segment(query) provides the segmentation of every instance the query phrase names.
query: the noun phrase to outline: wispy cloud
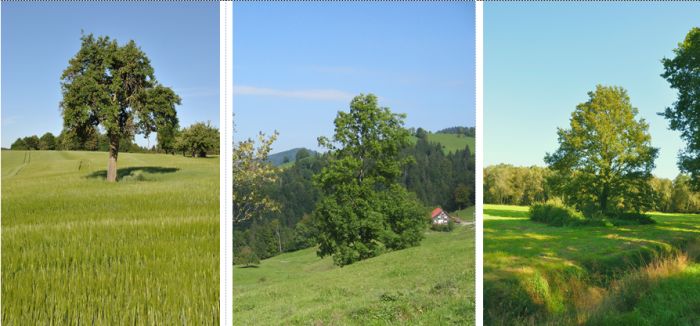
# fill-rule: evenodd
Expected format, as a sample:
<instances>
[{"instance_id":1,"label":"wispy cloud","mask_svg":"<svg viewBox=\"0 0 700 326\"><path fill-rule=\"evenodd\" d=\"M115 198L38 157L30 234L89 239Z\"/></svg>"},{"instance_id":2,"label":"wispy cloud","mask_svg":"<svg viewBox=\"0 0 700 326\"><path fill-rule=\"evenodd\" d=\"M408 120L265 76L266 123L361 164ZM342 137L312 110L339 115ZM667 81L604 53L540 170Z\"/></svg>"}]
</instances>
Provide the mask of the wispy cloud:
<instances>
[{"instance_id":1,"label":"wispy cloud","mask_svg":"<svg viewBox=\"0 0 700 326\"><path fill-rule=\"evenodd\" d=\"M309 100L332 101L348 101L354 96L350 93L338 90L328 89L293 90L284 90L258 87L241 85L234 85L233 89L234 95L243 95L262 96L273 97L296 98Z\"/></svg>"}]
</instances>

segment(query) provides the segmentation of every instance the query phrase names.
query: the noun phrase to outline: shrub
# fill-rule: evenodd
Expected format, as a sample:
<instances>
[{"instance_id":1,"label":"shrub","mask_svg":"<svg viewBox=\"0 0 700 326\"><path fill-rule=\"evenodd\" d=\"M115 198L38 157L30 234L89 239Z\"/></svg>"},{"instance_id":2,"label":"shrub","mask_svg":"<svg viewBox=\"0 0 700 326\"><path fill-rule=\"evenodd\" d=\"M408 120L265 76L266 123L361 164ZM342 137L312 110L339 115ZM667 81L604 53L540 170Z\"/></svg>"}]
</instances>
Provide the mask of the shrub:
<instances>
[{"instance_id":1,"label":"shrub","mask_svg":"<svg viewBox=\"0 0 700 326\"><path fill-rule=\"evenodd\" d=\"M616 226L631 225L636 225L655 224L656 222L648 215L642 213L632 212L622 213L616 214L611 218L611 222Z\"/></svg>"},{"instance_id":2,"label":"shrub","mask_svg":"<svg viewBox=\"0 0 700 326\"><path fill-rule=\"evenodd\" d=\"M571 226L582 225L588 223L582 214L569 207L565 206L560 200L551 200L544 203L537 203L530 206L530 219L536 222L544 223L553 226Z\"/></svg>"},{"instance_id":3,"label":"shrub","mask_svg":"<svg viewBox=\"0 0 700 326\"><path fill-rule=\"evenodd\" d=\"M442 232L448 232L452 231L455 227L455 222L450 219L447 224L431 224L431 230Z\"/></svg>"}]
</instances>

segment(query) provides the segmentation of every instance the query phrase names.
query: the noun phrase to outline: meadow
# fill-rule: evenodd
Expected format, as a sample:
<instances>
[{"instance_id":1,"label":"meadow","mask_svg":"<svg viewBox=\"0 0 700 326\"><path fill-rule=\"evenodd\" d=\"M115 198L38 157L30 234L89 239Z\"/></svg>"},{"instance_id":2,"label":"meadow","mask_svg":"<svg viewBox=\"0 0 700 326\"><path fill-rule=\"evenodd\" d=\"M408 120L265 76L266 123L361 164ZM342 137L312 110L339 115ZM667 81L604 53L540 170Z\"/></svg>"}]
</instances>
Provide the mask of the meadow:
<instances>
[{"instance_id":1,"label":"meadow","mask_svg":"<svg viewBox=\"0 0 700 326\"><path fill-rule=\"evenodd\" d=\"M443 147L446 153L452 153L458 150L462 150L468 145L471 153L474 154L475 152L475 138L466 136L460 134L442 133L429 133L428 136L428 141L441 144Z\"/></svg>"},{"instance_id":2,"label":"meadow","mask_svg":"<svg viewBox=\"0 0 700 326\"><path fill-rule=\"evenodd\" d=\"M334 266L330 257L322 259L316 256L315 247L283 254L262 261L259 266L251 267L234 266L233 316L235 325L309 324L320 325L398 325L411 324L434 325L474 325L474 230L472 226L459 226L450 233L428 231L420 246L392 252L342 267Z\"/></svg>"},{"instance_id":3,"label":"meadow","mask_svg":"<svg viewBox=\"0 0 700 326\"><path fill-rule=\"evenodd\" d=\"M527 206L484 205L484 279L485 325L579 324L604 325L700 325L700 296L700 226L700 215L650 213L657 223L652 225L639 225L619 227L554 227L529 221Z\"/></svg>"},{"instance_id":4,"label":"meadow","mask_svg":"<svg viewBox=\"0 0 700 326\"><path fill-rule=\"evenodd\" d=\"M206 325L219 323L219 158L190 158L177 155L119 153L119 183L106 183L107 152L41 151L2 151L2 325L62 324L158 324L162 325L183 324Z\"/></svg>"}]
</instances>

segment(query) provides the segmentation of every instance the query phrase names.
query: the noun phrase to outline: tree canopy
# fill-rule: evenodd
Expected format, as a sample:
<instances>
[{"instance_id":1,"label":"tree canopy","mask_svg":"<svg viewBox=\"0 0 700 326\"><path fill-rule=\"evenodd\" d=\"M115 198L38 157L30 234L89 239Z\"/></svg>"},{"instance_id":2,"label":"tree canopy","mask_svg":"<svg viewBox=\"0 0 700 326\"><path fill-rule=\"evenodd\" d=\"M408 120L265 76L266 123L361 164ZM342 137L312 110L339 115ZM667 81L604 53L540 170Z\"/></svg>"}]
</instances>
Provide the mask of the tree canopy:
<instances>
[{"instance_id":1,"label":"tree canopy","mask_svg":"<svg viewBox=\"0 0 700 326\"><path fill-rule=\"evenodd\" d=\"M675 57L662 59L664 72L660 75L669 82L670 86L678 91L678 97L671 107L667 107L662 114L669 122L670 128L680 132L682 139L686 142L686 146L679 154L679 167L683 172L690 173L692 177L691 181L696 187L700 186L698 179L700 175L700 28L696 27L690 30L684 39L674 51Z\"/></svg>"},{"instance_id":2,"label":"tree canopy","mask_svg":"<svg viewBox=\"0 0 700 326\"><path fill-rule=\"evenodd\" d=\"M124 138L132 139L135 134L142 134L146 136L162 128L172 127L178 123L175 106L180 104L181 99L173 90L158 83L154 75L154 71L147 56L132 40L121 46L116 41L106 36L95 37L89 34L81 37L82 44L78 52L69 62L61 77L63 98L60 104L62 111L64 128L73 132L80 137L88 136L97 125L101 126L105 131L109 139L109 164L107 174L107 181L116 181L117 158L120 147L120 140Z\"/></svg>"},{"instance_id":3,"label":"tree canopy","mask_svg":"<svg viewBox=\"0 0 700 326\"><path fill-rule=\"evenodd\" d=\"M556 191L563 196L567 204L574 206L588 216L598 213L606 214L624 211L638 211L650 208L647 198L651 191L649 182L658 150L651 146L651 137L648 131L648 124L642 119L637 119L638 110L632 106L627 91L620 87L608 87L598 85L594 91L588 93L589 100L578 105L571 116L569 129L558 128L559 148L553 153L547 153L545 161L565 182L559 182Z\"/></svg>"},{"instance_id":4,"label":"tree canopy","mask_svg":"<svg viewBox=\"0 0 700 326\"><path fill-rule=\"evenodd\" d=\"M272 211L277 211L279 208L276 202L272 201L267 193L263 191L265 186L277 180L277 169L267 162L268 156L272 145L276 139L278 134L276 132L268 138L262 133L259 134L258 139L259 144L256 149L255 140L249 139L240 142L234 146L233 153L233 218L234 222L240 222L262 217L265 212Z\"/></svg>"},{"instance_id":5,"label":"tree canopy","mask_svg":"<svg viewBox=\"0 0 700 326\"><path fill-rule=\"evenodd\" d=\"M423 237L427 214L416 198L399 184L399 178L405 165L411 161L408 157L400 157L400 152L410 143L409 132L402 127L405 115L392 113L387 107L378 107L377 98L374 94L360 95L351 100L349 112L339 112L334 121L335 131L333 138L319 137L319 145L328 148L328 163L314 179L322 194L313 213L317 229L318 255L322 257L330 255L336 264L341 266L381 254L384 250L395 250L417 245Z\"/></svg>"},{"instance_id":6,"label":"tree canopy","mask_svg":"<svg viewBox=\"0 0 700 326\"><path fill-rule=\"evenodd\" d=\"M218 129L210 125L210 123L197 122L177 133L177 136L172 146L179 151L183 153L183 155L188 154L193 157L206 157L207 153L213 151L218 151L220 136ZM168 133L173 131L168 129Z\"/></svg>"}]
</instances>

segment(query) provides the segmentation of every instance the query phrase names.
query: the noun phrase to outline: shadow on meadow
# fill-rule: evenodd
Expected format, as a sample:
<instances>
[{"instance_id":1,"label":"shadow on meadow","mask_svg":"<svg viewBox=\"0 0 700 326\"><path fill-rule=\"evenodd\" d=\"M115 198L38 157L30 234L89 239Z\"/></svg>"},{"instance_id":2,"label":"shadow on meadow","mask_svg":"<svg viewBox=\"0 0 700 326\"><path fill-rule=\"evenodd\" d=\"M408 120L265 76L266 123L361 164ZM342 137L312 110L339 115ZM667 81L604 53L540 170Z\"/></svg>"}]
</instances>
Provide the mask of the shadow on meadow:
<instances>
[{"instance_id":1,"label":"shadow on meadow","mask_svg":"<svg viewBox=\"0 0 700 326\"><path fill-rule=\"evenodd\" d=\"M495 324L585 323L586 313L600 304L611 282L654 261L671 257L680 253L700 237L700 217L684 215L653 215L658 224L620 227L554 227L530 221L526 211L509 210L499 207L499 209L484 209L484 214L496 217L510 217L519 219L485 219L484 224L484 256L485 324Z\"/></svg>"},{"instance_id":2,"label":"shadow on meadow","mask_svg":"<svg viewBox=\"0 0 700 326\"><path fill-rule=\"evenodd\" d=\"M134 167L119 168L117 171L117 179L120 180L126 177L138 176L142 176L144 174L159 174L172 173L176 172L180 170L179 168L168 167L142 166ZM86 176L86 178L99 179L106 179L107 174L107 170L100 170L92 173ZM138 180L143 178L137 178Z\"/></svg>"}]
</instances>

